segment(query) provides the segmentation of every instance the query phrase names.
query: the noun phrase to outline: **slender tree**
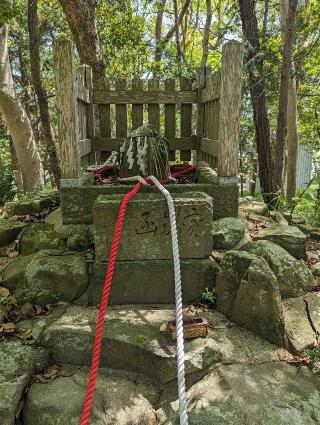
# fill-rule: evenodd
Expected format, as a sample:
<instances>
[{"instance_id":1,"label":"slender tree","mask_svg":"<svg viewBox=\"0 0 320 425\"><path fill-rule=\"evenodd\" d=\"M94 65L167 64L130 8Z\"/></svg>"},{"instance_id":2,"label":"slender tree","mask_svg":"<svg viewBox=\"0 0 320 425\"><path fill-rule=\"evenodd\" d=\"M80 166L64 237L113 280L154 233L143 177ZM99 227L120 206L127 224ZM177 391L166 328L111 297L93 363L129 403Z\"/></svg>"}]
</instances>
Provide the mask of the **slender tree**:
<instances>
[{"instance_id":1,"label":"slender tree","mask_svg":"<svg viewBox=\"0 0 320 425\"><path fill-rule=\"evenodd\" d=\"M208 57L208 51L210 36L210 31L212 20L213 13L212 9L211 0L206 0L206 19L202 43L202 53L201 66L202 70L206 66Z\"/></svg>"},{"instance_id":2,"label":"slender tree","mask_svg":"<svg viewBox=\"0 0 320 425\"><path fill-rule=\"evenodd\" d=\"M30 55L31 75L34 89L37 97L43 134L46 144L47 154L49 159L50 167L55 183L58 188L60 187L60 171L57 152L54 135L51 125L47 95L46 91L42 83L41 75L40 52L40 41L38 15L38 0L28 0L28 25L29 37Z\"/></svg>"},{"instance_id":3,"label":"slender tree","mask_svg":"<svg viewBox=\"0 0 320 425\"><path fill-rule=\"evenodd\" d=\"M298 0L290 0L286 15L285 24L283 27L283 39L282 58L279 101L276 137L276 141L274 151L274 176L273 180L276 191L282 190L283 186L282 178L283 178L284 157L288 118L288 95L290 83L291 67L292 53L295 29L295 23L297 4Z\"/></svg>"},{"instance_id":4,"label":"slender tree","mask_svg":"<svg viewBox=\"0 0 320 425\"><path fill-rule=\"evenodd\" d=\"M255 8L256 0L238 0L239 2L243 33L247 43L247 62L250 84L250 92L254 115L255 133L258 157L259 170L259 174L263 196L266 203L270 206L274 205L274 188L272 178L272 157L270 133L270 127L267 110L265 91L264 65L263 58L260 54L260 38Z\"/></svg>"},{"instance_id":5,"label":"slender tree","mask_svg":"<svg viewBox=\"0 0 320 425\"><path fill-rule=\"evenodd\" d=\"M8 52L8 38L9 26L5 22L0 29L0 55L1 59L0 66L0 111L12 139L22 175L23 183L23 190L30 191L43 185L43 170L39 154L36 146L35 139L30 120L19 98L17 98L14 86ZM8 7L12 6L12 0L5 0Z\"/></svg>"}]
</instances>

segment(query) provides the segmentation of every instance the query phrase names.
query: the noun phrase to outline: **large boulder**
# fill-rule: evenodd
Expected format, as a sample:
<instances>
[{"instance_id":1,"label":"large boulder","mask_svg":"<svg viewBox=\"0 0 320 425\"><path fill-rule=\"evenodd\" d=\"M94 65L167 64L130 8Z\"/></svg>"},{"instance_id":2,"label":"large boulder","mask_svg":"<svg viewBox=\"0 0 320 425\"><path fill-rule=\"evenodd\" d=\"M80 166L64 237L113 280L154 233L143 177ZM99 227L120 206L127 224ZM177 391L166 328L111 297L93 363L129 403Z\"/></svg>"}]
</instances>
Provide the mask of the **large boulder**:
<instances>
[{"instance_id":1,"label":"large boulder","mask_svg":"<svg viewBox=\"0 0 320 425\"><path fill-rule=\"evenodd\" d=\"M247 199L246 198L242 198L241 200L240 198L240 203L239 207L241 211L247 215L256 214L262 216L269 216L269 211L267 206L265 203Z\"/></svg>"},{"instance_id":2,"label":"large boulder","mask_svg":"<svg viewBox=\"0 0 320 425\"><path fill-rule=\"evenodd\" d=\"M316 263L312 269L313 276L318 277L320 278L320 262L317 263L317 265Z\"/></svg>"},{"instance_id":3,"label":"large boulder","mask_svg":"<svg viewBox=\"0 0 320 425\"><path fill-rule=\"evenodd\" d=\"M286 334L288 338L288 345L291 350L300 353L307 348L314 347L318 344L318 339L320 332L320 292L311 292L303 296L295 298L287 299L283 301L283 308L285 323Z\"/></svg>"},{"instance_id":4,"label":"large boulder","mask_svg":"<svg viewBox=\"0 0 320 425\"><path fill-rule=\"evenodd\" d=\"M49 250L40 252L22 258L10 264L4 272L3 285L15 294L19 305L28 302L44 305L61 301L71 302L80 297L87 287L88 283L87 267L85 257L80 254L76 254L66 251Z\"/></svg>"},{"instance_id":5,"label":"large boulder","mask_svg":"<svg viewBox=\"0 0 320 425\"><path fill-rule=\"evenodd\" d=\"M72 251L86 251L93 242L93 237L92 232L89 225L83 224L70 224L68 225L61 225L56 227L56 230L63 240L65 244L66 248Z\"/></svg>"},{"instance_id":6,"label":"large boulder","mask_svg":"<svg viewBox=\"0 0 320 425\"><path fill-rule=\"evenodd\" d=\"M277 278L282 298L287 298L296 297L304 294L305 292L312 291L315 285L315 281L310 270L308 268L303 261L298 260L293 257L284 249L278 245L267 240L260 240L255 242L250 242L243 246L241 249L254 254L265 259Z\"/></svg>"},{"instance_id":7,"label":"large boulder","mask_svg":"<svg viewBox=\"0 0 320 425\"><path fill-rule=\"evenodd\" d=\"M19 242L19 249L21 253L25 255L29 255L41 250L46 249L58 249L61 243L61 238L58 233L55 232L52 225L44 223L40 224L34 224L28 227L23 230Z\"/></svg>"},{"instance_id":8,"label":"large boulder","mask_svg":"<svg viewBox=\"0 0 320 425\"><path fill-rule=\"evenodd\" d=\"M0 421L1 425L14 425L17 411L25 388L34 372L39 372L48 363L48 357L43 349L36 349L29 346L23 345L19 342L0 342Z\"/></svg>"},{"instance_id":9,"label":"large boulder","mask_svg":"<svg viewBox=\"0 0 320 425\"><path fill-rule=\"evenodd\" d=\"M107 367L141 373L148 376L161 384L174 380L176 376L176 343L171 340L169 333L166 329L166 323L175 319L175 310L169 306L127 305L108 308L108 313L105 318L106 323L101 352L101 367ZM66 312L47 326L42 336L42 343L50 352L51 357L59 364L72 364L80 366L90 366L98 313L98 309L72 306L67 308ZM204 373L212 364L223 360L218 343L210 336L206 338L199 338L188 342L185 347L185 370L187 376ZM165 329L161 330L164 324Z\"/></svg>"},{"instance_id":10,"label":"large boulder","mask_svg":"<svg viewBox=\"0 0 320 425\"><path fill-rule=\"evenodd\" d=\"M276 277L269 267L267 262L263 258L259 258L253 254L245 252L229 251L223 258L218 276L216 281L217 309L227 316L231 320L240 325L271 341L280 345L285 343L283 330L284 326L280 292Z\"/></svg>"},{"instance_id":11,"label":"large boulder","mask_svg":"<svg viewBox=\"0 0 320 425\"><path fill-rule=\"evenodd\" d=\"M257 234L253 236L253 240L268 240L275 243L283 248L287 251L294 257L298 259L307 259L306 248L306 237L304 233L295 226L279 225L275 225L271 225L263 229Z\"/></svg>"},{"instance_id":12,"label":"large boulder","mask_svg":"<svg viewBox=\"0 0 320 425\"><path fill-rule=\"evenodd\" d=\"M44 210L55 206L59 204L59 196L57 192L50 193L43 193L38 196L32 197L26 197L19 200L6 203L5 208L6 213L10 216L20 216L31 215L39 213Z\"/></svg>"},{"instance_id":13,"label":"large boulder","mask_svg":"<svg viewBox=\"0 0 320 425\"><path fill-rule=\"evenodd\" d=\"M8 244L16 239L20 233L27 225L27 223L16 221L9 219L1 219L0 222L0 247L5 245Z\"/></svg>"},{"instance_id":14,"label":"large boulder","mask_svg":"<svg viewBox=\"0 0 320 425\"><path fill-rule=\"evenodd\" d=\"M157 401L159 393L151 381L133 373L108 370L100 370L98 375L93 407L90 421L90 425L154 425L158 422L152 405ZM33 384L28 392L23 414L24 425L79 425L89 374L89 370L85 368L78 369L72 368L64 368L57 379L47 384Z\"/></svg>"},{"instance_id":15,"label":"large boulder","mask_svg":"<svg viewBox=\"0 0 320 425\"><path fill-rule=\"evenodd\" d=\"M227 218L223 218L219 220L213 222L212 230L213 240L213 248L220 250L229 250L237 246L243 238L245 234L246 227L244 221L233 217L229 217Z\"/></svg>"},{"instance_id":16,"label":"large boulder","mask_svg":"<svg viewBox=\"0 0 320 425\"><path fill-rule=\"evenodd\" d=\"M270 362L260 365L236 365L220 366L191 387L187 392L187 399L189 423L193 425L210 425L214 424L225 425L318 425L320 421L320 380L305 367L299 368L283 363ZM179 425L178 401L176 391L171 389L164 391L161 397L157 414L160 425Z\"/></svg>"}]
</instances>

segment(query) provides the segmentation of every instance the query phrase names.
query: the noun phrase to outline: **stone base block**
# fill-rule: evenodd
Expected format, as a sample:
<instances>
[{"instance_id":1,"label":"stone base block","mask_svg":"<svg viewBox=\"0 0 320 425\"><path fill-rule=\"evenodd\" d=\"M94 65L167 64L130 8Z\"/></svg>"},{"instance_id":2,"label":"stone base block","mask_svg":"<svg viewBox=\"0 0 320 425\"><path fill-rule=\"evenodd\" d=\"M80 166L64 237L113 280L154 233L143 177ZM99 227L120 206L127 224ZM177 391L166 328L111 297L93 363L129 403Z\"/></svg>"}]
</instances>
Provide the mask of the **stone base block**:
<instances>
[{"instance_id":1,"label":"stone base block","mask_svg":"<svg viewBox=\"0 0 320 425\"><path fill-rule=\"evenodd\" d=\"M143 261L117 262L112 284L109 302L112 304L169 304L175 302L174 293L174 277L173 264L171 260L141 260ZM216 273L215 263L209 259L181 260L181 268L183 299L184 303L200 301L202 293L205 287L211 288L214 284ZM100 304L101 295L106 271L106 263L96 262L93 265L91 284L85 295L80 298L79 303L83 304L96 305Z\"/></svg>"},{"instance_id":2,"label":"stone base block","mask_svg":"<svg viewBox=\"0 0 320 425\"><path fill-rule=\"evenodd\" d=\"M76 224L81 223L92 224L92 207L98 196L103 195L121 194L122 196L132 189L133 185L92 185L90 186L83 186L65 187L61 188L61 193L62 215L64 224ZM226 217L238 217L239 190L237 184L231 185L223 185L211 183L183 184L172 184L165 187L173 194L181 194L194 191L207 193L213 200L213 220L217 220ZM159 193L157 189L153 187L143 187L140 193Z\"/></svg>"},{"instance_id":3,"label":"stone base block","mask_svg":"<svg viewBox=\"0 0 320 425\"><path fill-rule=\"evenodd\" d=\"M160 194L141 194L131 200L127 208L117 259L121 261L161 259L172 259L171 231L168 208L165 198ZM211 234L212 218L212 198L204 193L195 192L174 196L174 200L179 243L180 258L208 258L212 251L212 238ZM94 238L96 257L100 262L108 259L112 243L114 231L123 195L110 195L108 196L100 196L96 201L93 207Z\"/></svg>"}]
</instances>

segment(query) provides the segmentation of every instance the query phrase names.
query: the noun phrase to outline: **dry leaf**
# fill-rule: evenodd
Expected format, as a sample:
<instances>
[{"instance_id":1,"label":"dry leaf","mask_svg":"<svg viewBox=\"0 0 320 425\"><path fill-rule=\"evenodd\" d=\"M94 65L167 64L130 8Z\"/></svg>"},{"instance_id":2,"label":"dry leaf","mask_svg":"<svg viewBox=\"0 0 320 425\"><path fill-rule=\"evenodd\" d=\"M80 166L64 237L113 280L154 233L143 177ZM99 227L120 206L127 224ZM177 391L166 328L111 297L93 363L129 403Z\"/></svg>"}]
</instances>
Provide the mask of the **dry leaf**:
<instances>
[{"instance_id":1,"label":"dry leaf","mask_svg":"<svg viewBox=\"0 0 320 425\"><path fill-rule=\"evenodd\" d=\"M285 349L283 348L281 348L276 351L279 359L281 361L283 361L290 364L299 365L308 365L310 361L309 360L307 357L297 356L292 354Z\"/></svg>"},{"instance_id":2,"label":"dry leaf","mask_svg":"<svg viewBox=\"0 0 320 425\"><path fill-rule=\"evenodd\" d=\"M160 329L161 332L165 332L167 328L167 327L166 323L162 323L164 324L161 324Z\"/></svg>"},{"instance_id":3,"label":"dry leaf","mask_svg":"<svg viewBox=\"0 0 320 425\"><path fill-rule=\"evenodd\" d=\"M6 288L4 287L0 287L0 298L6 298L10 295L10 291Z\"/></svg>"},{"instance_id":4,"label":"dry leaf","mask_svg":"<svg viewBox=\"0 0 320 425\"><path fill-rule=\"evenodd\" d=\"M2 332L7 333L14 333L15 329L15 324L11 322L7 322L9 323L4 323L1 325L2 329Z\"/></svg>"},{"instance_id":5,"label":"dry leaf","mask_svg":"<svg viewBox=\"0 0 320 425\"><path fill-rule=\"evenodd\" d=\"M42 374L38 374L34 376L35 382L45 383L49 381L51 381L57 378L59 374L59 369L58 365L54 364L44 370Z\"/></svg>"},{"instance_id":6,"label":"dry leaf","mask_svg":"<svg viewBox=\"0 0 320 425\"><path fill-rule=\"evenodd\" d=\"M24 332L23 332L18 335L21 340L24 341L25 341L32 338L32 330L28 330Z\"/></svg>"},{"instance_id":7,"label":"dry leaf","mask_svg":"<svg viewBox=\"0 0 320 425\"><path fill-rule=\"evenodd\" d=\"M19 252L17 251L9 251L7 255L9 258L13 258L19 255Z\"/></svg>"}]
</instances>

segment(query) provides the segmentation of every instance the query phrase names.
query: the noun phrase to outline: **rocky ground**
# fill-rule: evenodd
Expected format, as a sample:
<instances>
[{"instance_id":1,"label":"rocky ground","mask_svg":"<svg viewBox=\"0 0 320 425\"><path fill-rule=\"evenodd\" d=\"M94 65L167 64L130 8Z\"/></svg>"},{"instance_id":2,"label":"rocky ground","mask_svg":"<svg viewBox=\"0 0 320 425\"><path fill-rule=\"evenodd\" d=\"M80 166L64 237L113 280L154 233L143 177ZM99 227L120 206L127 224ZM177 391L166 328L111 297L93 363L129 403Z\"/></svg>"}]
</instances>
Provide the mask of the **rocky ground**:
<instances>
[{"instance_id":1,"label":"rocky ground","mask_svg":"<svg viewBox=\"0 0 320 425\"><path fill-rule=\"evenodd\" d=\"M213 255L217 270L216 283L202 296L212 304L197 303L185 307L185 318L205 317L209 324L208 336L186 342L186 368L189 423L193 425L219 424L262 425L320 424L320 353L318 349L320 330L320 244L317 240L317 229L309 229L300 221L299 227L289 225L287 219L279 214L270 215L262 203L242 201L240 219L228 218L213 223ZM84 225L62 226L59 209L53 210L58 202L56 196L46 196L45 207L41 200L22 202L22 209L11 203L0 222L0 425L78 425L87 382L98 307L84 305L82 297L88 288L93 255L91 228ZM99 374L91 424L144 425L158 424L174 425L179 423L176 381L175 343L171 340L167 325L174 317L174 306L161 304L111 306L106 317Z\"/></svg>"}]
</instances>

